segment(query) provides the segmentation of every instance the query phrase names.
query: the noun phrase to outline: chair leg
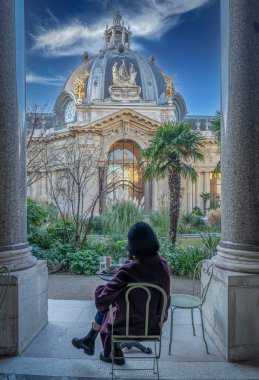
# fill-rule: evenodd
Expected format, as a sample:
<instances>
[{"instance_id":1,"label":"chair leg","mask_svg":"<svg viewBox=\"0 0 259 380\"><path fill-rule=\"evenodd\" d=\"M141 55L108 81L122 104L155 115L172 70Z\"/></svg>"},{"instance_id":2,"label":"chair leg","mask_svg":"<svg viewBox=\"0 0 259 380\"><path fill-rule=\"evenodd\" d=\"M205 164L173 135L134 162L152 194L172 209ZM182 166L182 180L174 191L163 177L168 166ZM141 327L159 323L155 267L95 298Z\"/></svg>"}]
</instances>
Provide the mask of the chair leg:
<instances>
[{"instance_id":1,"label":"chair leg","mask_svg":"<svg viewBox=\"0 0 259 380\"><path fill-rule=\"evenodd\" d=\"M158 360L157 351L156 342L155 345L155 356L156 368L156 372L153 373L157 374L157 376L158 380L160 379L159 371Z\"/></svg>"},{"instance_id":2,"label":"chair leg","mask_svg":"<svg viewBox=\"0 0 259 380\"><path fill-rule=\"evenodd\" d=\"M196 336L195 328L194 321L194 317L193 308L191 308L191 312L192 324L193 336Z\"/></svg>"},{"instance_id":3,"label":"chair leg","mask_svg":"<svg viewBox=\"0 0 259 380\"><path fill-rule=\"evenodd\" d=\"M111 371L112 375L112 380L115 380L114 371L114 344L116 343L112 342L111 356L112 360L112 373Z\"/></svg>"},{"instance_id":4,"label":"chair leg","mask_svg":"<svg viewBox=\"0 0 259 380\"><path fill-rule=\"evenodd\" d=\"M171 308L171 317L170 330L170 334L169 349L169 355L171 355L172 348L172 344L173 328L173 315L175 308Z\"/></svg>"},{"instance_id":5,"label":"chair leg","mask_svg":"<svg viewBox=\"0 0 259 380\"><path fill-rule=\"evenodd\" d=\"M154 358L153 373L156 374L157 374L156 369L156 343L154 343L154 348L155 354Z\"/></svg>"},{"instance_id":6,"label":"chair leg","mask_svg":"<svg viewBox=\"0 0 259 380\"><path fill-rule=\"evenodd\" d=\"M207 343L205 337L204 327L203 318L202 309L200 308L199 307L201 319L202 332L203 338L205 345L207 354L209 354Z\"/></svg>"}]
</instances>

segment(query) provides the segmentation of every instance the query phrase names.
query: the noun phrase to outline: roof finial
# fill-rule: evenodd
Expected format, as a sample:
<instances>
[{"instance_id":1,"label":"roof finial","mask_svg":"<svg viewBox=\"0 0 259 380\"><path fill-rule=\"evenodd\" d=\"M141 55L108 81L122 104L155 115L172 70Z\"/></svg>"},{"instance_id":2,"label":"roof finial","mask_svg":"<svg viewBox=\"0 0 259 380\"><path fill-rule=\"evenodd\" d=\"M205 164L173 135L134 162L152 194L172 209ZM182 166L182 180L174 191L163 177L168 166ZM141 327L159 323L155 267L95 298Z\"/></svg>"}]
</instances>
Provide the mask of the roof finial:
<instances>
[{"instance_id":1,"label":"roof finial","mask_svg":"<svg viewBox=\"0 0 259 380\"><path fill-rule=\"evenodd\" d=\"M117 9L117 11L116 9L113 15L113 25L121 25L122 16L121 12Z\"/></svg>"}]
</instances>

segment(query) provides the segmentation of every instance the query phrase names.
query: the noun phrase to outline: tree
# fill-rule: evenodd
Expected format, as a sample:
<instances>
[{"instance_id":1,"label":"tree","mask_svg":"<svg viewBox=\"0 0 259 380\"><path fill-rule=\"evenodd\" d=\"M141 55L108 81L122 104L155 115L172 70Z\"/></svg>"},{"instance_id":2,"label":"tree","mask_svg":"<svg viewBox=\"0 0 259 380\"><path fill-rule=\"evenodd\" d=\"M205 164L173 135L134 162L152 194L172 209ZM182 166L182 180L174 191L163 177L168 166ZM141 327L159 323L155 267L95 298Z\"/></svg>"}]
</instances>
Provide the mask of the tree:
<instances>
[{"instance_id":1,"label":"tree","mask_svg":"<svg viewBox=\"0 0 259 380\"><path fill-rule=\"evenodd\" d=\"M200 195L201 199L202 197L203 203L203 212L204 216L206 216L207 206L207 202L210 200L211 194L207 192L202 192Z\"/></svg>"},{"instance_id":2,"label":"tree","mask_svg":"<svg viewBox=\"0 0 259 380\"><path fill-rule=\"evenodd\" d=\"M67 240L76 247L83 247L89 234L98 201L112 189L113 184L107 184L107 169L109 166L109 158L106 157L105 150L102 139L94 144L91 139L86 136L82 138L79 136L71 134L70 139L62 142L54 149L50 145L46 150L47 162L52 164L46 166L45 174L48 179L49 187L49 195L51 199L57 207L66 232ZM54 160L51 158L54 150Z\"/></svg>"},{"instance_id":3,"label":"tree","mask_svg":"<svg viewBox=\"0 0 259 380\"><path fill-rule=\"evenodd\" d=\"M45 176L45 170L46 166L52 164L49 162L47 162L47 157L53 159L55 156L46 156L46 147L48 143L47 134L48 136L48 128L54 127L56 120L54 116L46 112L46 105L40 105L36 103L33 103L32 106L27 108L26 117L26 143L27 165L27 185L30 186Z\"/></svg>"},{"instance_id":4,"label":"tree","mask_svg":"<svg viewBox=\"0 0 259 380\"><path fill-rule=\"evenodd\" d=\"M142 154L146 162L146 167L144 171L144 180L159 179L168 178L169 192L170 229L169 233L173 245L176 240L177 227L180 209L180 202L181 176L188 177L194 182L197 178L197 174L192 164L192 160L199 160L203 159L203 155L202 151L203 145L203 137L201 132L193 130L191 125L181 122L164 124L159 127L151 142L150 146L143 150Z\"/></svg>"},{"instance_id":5,"label":"tree","mask_svg":"<svg viewBox=\"0 0 259 380\"><path fill-rule=\"evenodd\" d=\"M215 117L212 121L212 130L214 134L218 147L218 154L220 157L221 149L221 115L220 111L216 111L215 116ZM216 176L221 173L221 160L220 158L216 166L212 172L213 176L217 177Z\"/></svg>"}]
</instances>

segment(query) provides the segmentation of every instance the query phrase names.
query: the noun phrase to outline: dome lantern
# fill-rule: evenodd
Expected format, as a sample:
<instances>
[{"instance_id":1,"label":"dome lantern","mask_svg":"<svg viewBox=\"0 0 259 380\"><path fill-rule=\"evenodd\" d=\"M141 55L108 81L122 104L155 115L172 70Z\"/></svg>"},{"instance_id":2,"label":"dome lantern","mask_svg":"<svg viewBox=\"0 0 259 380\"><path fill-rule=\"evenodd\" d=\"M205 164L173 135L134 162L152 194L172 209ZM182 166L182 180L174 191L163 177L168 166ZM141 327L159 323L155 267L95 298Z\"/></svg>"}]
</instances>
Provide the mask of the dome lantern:
<instances>
[{"instance_id":1,"label":"dome lantern","mask_svg":"<svg viewBox=\"0 0 259 380\"><path fill-rule=\"evenodd\" d=\"M107 49L113 49L117 48L126 47L130 50L132 31L131 33L129 26L127 29L124 25L124 23L122 19L122 15L120 11L116 10L113 15L113 25L110 27L107 26L106 29L104 33L104 37L106 48Z\"/></svg>"}]
</instances>

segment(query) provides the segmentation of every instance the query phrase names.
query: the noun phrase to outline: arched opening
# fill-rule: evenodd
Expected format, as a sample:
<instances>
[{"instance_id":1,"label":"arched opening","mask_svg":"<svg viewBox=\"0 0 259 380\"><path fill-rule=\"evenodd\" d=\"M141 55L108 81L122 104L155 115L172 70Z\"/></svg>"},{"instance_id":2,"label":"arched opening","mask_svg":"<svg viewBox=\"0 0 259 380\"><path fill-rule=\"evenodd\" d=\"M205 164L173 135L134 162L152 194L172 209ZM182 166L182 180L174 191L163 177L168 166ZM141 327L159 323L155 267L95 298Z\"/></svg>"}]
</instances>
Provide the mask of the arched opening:
<instances>
[{"instance_id":1,"label":"arched opening","mask_svg":"<svg viewBox=\"0 0 259 380\"><path fill-rule=\"evenodd\" d=\"M130 140L120 140L112 146L109 152L109 159L107 175L107 198L113 201L124 199L127 200L134 199L140 202L142 198L142 181L141 158L141 154L139 146L134 142Z\"/></svg>"}]
</instances>

